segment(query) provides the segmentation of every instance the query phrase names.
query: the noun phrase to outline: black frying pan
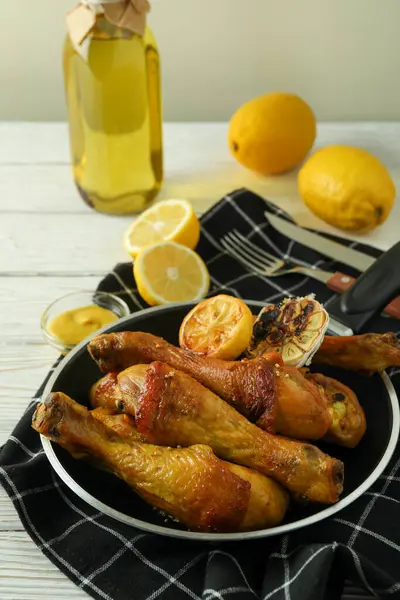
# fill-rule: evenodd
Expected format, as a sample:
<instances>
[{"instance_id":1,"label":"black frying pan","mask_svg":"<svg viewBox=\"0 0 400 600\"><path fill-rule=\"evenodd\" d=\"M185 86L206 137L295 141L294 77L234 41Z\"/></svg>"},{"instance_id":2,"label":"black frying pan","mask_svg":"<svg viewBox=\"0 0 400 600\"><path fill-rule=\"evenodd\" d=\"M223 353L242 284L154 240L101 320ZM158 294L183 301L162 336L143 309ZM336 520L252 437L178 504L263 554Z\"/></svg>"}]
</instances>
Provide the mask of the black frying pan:
<instances>
[{"instance_id":1,"label":"black frying pan","mask_svg":"<svg viewBox=\"0 0 400 600\"><path fill-rule=\"evenodd\" d=\"M382 473L394 451L399 433L399 410L397 396L387 374L377 375L371 378L329 367L318 367L319 371L342 381L355 391L366 413L367 431L359 446L353 450L320 444L324 451L342 460L345 466L345 484L341 500L333 506L296 506L289 511L283 524L275 528L246 533L226 534L213 534L189 532L172 521L167 522L152 508L143 501L122 482L115 477L75 460L63 449L42 437L44 449L53 467L64 482L79 496L93 506L112 517L138 528L155 533L195 540L230 541L276 535L313 524L337 512L357 499ZM103 375L87 353L87 339L69 353L60 364L49 381L43 393L43 399L52 391L62 391L85 406L89 387ZM181 322L193 304L181 304L150 309L133 314L103 328L102 332L137 330L149 332L162 337L174 344L178 344L178 333ZM262 303L247 301L254 314L258 314ZM333 322L331 333L339 333Z\"/></svg>"}]
</instances>

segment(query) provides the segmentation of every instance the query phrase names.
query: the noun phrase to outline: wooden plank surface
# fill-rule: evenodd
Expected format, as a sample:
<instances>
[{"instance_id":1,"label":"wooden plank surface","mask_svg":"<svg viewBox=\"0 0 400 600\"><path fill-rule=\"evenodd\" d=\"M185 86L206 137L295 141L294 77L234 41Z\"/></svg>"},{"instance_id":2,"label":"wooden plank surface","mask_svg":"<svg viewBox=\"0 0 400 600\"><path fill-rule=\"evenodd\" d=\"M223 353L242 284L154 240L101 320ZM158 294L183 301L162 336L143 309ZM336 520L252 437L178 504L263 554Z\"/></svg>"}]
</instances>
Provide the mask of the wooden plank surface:
<instances>
[{"instance_id":1,"label":"wooden plank surface","mask_svg":"<svg viewBox=\"0 0 400 600\"><path fill-rule=\"evenodd\" d=\"M0 446L5 441L58 354L43 342L40 327L40 316L47 304L67 292L95 288L101 276L118 262L127 258L122 246L122 232L133 217L109 217L92 212L81 200L72 182L69 164L67 130L65 124L0 123L0 323L2 336L0 342ZM326 231L333 231L310 215L298 197L295 172L278 178L263 178L244 169L231 158L226 143L227 125L222 123L180 124L164 125L166 181L159 198L183 197L192 201L196 211L202 212L225 194L237 188L246 187L276 202L304 225L318 227ZM57 585L57 598L86 598L86 594L77 588L43 556L23 529L15 510L4 491L0 488L0 599L27 600L39 598L54 598L54 590ZM317 147L333 143L345 143L365 147L381 158L389 168L400 190L400 123L320 124ZM383 250L399 239L400 207L398 202L388 223L363 239Z\"/></svg>"},{"instance_id":2,"label":"wooden plank surface","mask_svg":"<svg viewBox=\"0 0 400 600\"><path fill-rule=\"evenodd\" d=\"M41 552L25 532L0 532L0 600L37 600L43 598L78 600L88 599L87 594L81 590L60 572Z\"/></svg>"}]
</instances>

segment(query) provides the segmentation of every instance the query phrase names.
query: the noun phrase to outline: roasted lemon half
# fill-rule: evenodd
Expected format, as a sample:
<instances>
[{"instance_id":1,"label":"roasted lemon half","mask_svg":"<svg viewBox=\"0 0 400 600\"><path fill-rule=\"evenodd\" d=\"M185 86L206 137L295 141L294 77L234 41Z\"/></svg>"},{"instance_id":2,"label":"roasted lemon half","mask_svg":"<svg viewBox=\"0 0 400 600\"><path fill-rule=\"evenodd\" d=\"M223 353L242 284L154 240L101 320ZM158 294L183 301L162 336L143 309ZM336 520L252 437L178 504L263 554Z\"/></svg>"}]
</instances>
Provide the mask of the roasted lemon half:
<instances>
[{"instance_id":1,"label":"roasted lemon half","mask_svg":"<svg viewBox=\"0 0 400 600\"><path fill-rule=\"evenodd\" d=\"M179 341L181 347L192 350L202 355L227 360L233 360L239 357L246 349L251 338L253 323L253 316L247 305L238 298L222 294L205 300L195 306L184 319L180 328Z\"/></svg>"}]
</instances>

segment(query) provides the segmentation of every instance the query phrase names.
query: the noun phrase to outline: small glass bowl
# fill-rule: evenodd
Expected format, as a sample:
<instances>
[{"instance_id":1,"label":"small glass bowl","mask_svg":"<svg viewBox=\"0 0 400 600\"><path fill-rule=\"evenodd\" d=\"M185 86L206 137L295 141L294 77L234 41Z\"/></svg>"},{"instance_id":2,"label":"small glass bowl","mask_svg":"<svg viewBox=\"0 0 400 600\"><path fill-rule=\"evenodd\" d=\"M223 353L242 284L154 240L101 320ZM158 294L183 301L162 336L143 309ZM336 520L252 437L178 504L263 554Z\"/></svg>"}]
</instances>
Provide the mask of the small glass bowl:
<instances>
[{"instance_id":1,"label":"small glass bowl","mask_svg":"<svg viewBox=\"0 0 400 600\"><path fill-rule=\"evenodd\" d=\"M61 297L49 305L42 315L41 322L41 327L43 335L46 341L63 354L67 354L76 344L67 344L49 332L48 327L49 323L57 316L66 311L91 305L97 305L113 312L119 319L130 314L129 307L122 299L115 295L110 293L97 291L81 291L71 293Z\"/></svg>"}]
</instances>

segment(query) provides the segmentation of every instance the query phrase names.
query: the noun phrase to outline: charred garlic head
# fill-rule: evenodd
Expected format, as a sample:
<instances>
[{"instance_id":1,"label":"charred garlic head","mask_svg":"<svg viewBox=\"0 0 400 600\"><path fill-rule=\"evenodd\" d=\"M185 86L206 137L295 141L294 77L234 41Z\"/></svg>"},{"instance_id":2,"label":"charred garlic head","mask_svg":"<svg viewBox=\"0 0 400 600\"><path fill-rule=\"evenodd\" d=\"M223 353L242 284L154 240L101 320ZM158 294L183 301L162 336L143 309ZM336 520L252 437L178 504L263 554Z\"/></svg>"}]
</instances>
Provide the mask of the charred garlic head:
<instances>
[{"instance_id":1,"label":"charred garlic head","mask_svg":"<svg viewBox=\"0 0 400 600\"><path fill-rule=\"evenodd\" d=\"M281 354L283 362L288 365L299 367L310 364L313 356L321 344L329 322L329 315L320 303L315 300L313 295L302 298L288 298L278 305L269 305L261 310L254 324L252 337L246 356L255 357L274 352Z\"/></svg>"}]
</instances>

